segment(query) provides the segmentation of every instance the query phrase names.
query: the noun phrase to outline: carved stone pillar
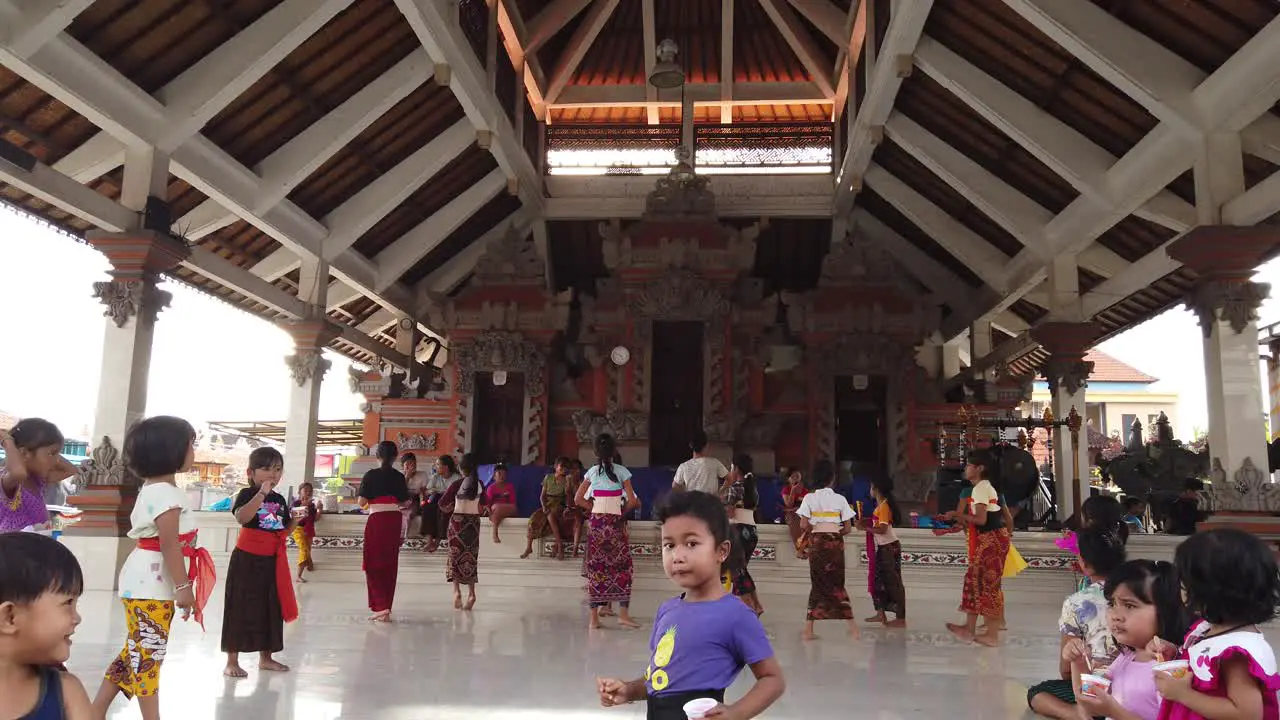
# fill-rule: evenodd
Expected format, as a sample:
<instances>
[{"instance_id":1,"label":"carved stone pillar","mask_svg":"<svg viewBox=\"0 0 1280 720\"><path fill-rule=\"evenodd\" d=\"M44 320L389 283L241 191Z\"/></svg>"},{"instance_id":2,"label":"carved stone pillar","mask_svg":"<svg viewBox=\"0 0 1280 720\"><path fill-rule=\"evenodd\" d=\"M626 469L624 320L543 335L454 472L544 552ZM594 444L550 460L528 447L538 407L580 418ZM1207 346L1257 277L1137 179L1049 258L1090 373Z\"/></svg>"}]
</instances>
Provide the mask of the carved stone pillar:
<instances>
[{"instance_id":1,"label":"carved stone pillar","mask_svg":"<svg viewBox=\"0 0 1280 720\"><path fill-rule=\"evenodd\" d=\"M159 312L170 303L171 295L158 287L164 273L176 267L188 253L186 247L174 239L152 231L138 230L122 233L88 232L87 241L105 255L111 264L110 280L94 283L93 294L104 306L105 328L98 397L92 441L94 447L85 471L86 485L73 502L85 512L83 521L71 527L74 533L94 536L123 537L130 528L130 517L139 481L124 469L121 453L127 429L144 416L154 327Z\"/></svg>"},{"instance_id":2,"label":"carved stone pillar","mask_svg":"<svg viewBox=\"0 0 1280 720\"><path fill-rule=\"evenodd\" d=\"M1269 293L1269 285L1250 281L1264 258L1280 244L1280 227L1199 226L1168 247L1169 256L1194 270L1199 278L1186 303L1197 313L1204 337L1214 511L1245 512L1280 512L1280 487L1269 482L1265 428L1258 415L1261 389L1258 370L1257 309Z\"/></svg>"},{"instance_id":3,"label":"carved stone pillar","mask_svg":"<svg viewBox=\"0 0 1280 720\"><path fill-rule=\"evenodd\" d=\"M318 406L323 377L332 364L321 353L326 344L340 333L338 327L324 316L324 307L311 307L308 318L280 322L280 326L293 337L295 348L294 354L284 357L291 376L291 395L286 429L282 493L287 495L300 484L314 481L316 440L318 421Z\"/></svg>"},{"instance_id":4,"label":"carved stone pillar","mask_svg":"<svg viewBox=\"0 0 1280 720\"><path fill-rule=\"evenodd\" d=\"M1045 322L1033 329L1032 337L1051 353L1041 368L1041 373L1048 383L1051 401L1051 409L1056 419L1065 420L1073 410L1083 417L1086 413L1086 389L1088 376L1092 372L1094 364L1083 359L1089 345L1098 335L1097 327L1090 323L1060 322ZM1090 463L1086 437L1080 437L1073 447L1071 433L1067 427L1058 427L1053 430L1054 452L1054 477L1060 519L1065 521L1068 517L1079 512L1080 505L1087 493Z\"/></svg>"}]
</instances>

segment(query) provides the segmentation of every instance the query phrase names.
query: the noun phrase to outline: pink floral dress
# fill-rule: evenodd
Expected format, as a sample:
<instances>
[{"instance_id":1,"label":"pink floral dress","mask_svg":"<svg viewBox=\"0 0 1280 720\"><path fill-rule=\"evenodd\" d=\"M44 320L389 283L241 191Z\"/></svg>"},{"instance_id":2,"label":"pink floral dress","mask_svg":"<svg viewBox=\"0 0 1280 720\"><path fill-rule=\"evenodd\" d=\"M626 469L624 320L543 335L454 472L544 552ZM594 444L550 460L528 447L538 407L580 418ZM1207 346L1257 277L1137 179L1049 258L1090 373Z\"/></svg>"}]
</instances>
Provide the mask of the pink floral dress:
<instances>
[{"instance_id":1,"label":"pink floral dress","mask_svg":"<svg viewBox=\"0 0 1280 720\"><path fill-rule=\"evenodd\" d=\"M1263 697L1262 720L1280 720L1280 705L1277 701L1277 693L1280 689L1280 678L1273 650L1262 634L1244 629L1206 638L1209 628L1208 622L1200 621L1190 631L1178 657L1189 660L1192 673L1192 688L1201 693L1216 697L1226 697L1226 687L1220 675L1222 661L1239 656L1247 658L1250 673L1261 686ZM1164 700L1161 705L1158 720L1200 720L1202 716L1179 704Z\"/></svg>"}]
</instances>

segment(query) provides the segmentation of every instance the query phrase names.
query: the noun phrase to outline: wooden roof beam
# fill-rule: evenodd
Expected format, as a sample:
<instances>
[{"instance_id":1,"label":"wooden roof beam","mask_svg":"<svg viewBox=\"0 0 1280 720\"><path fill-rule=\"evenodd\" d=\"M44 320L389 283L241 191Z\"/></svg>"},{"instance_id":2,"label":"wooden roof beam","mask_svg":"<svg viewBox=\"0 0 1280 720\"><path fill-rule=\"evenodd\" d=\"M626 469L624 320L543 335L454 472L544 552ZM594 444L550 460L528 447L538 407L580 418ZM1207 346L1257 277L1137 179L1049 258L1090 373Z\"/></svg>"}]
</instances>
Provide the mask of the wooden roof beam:
<instances>
[{"instance_id":1,"label":"wooden roof beam","mask_svg":"<svg viewBox=\"0 0 1280 720\"><path fill-rule=\"evenodd\" d=\"M0 45L0 62L122 141L140 147L157 146L164 131L165 106L133 84L82 45L63 35L50 41L28 58L22 58ZM319 256L328 230L287 199L263 214L255 211L257 188L262 179L199 133L171 153L172 172L223 204L294 252ZM400 284L381 291L376 290L376 268L366 259L345 255L331 263L331 272L341 280L359 288L379 303L394 308L407 308L411 303L410 291Z\"/></svg>"},{"instance_id":2,"label":"wooden roof beam","mask_svg":"<svg viewBox=\"0 0 1280 720\"><path fill-rule=\"evenodd\" d=\"M370 229L409 198L471 145L477 137L469 122L461 120L366 186L324 218L324 224L330 230L322 249L324 256L331 261L349 249ZM280 248L254 266L254 274L273 280L291 271L300 265L299 255L284 248Z\"/></svg>"},{"instance_id":3,"label":"wooden roof beam","mask_svg":"<svg viewBox=\"0 0 1280 720\"><path fill-rule=\"evenodd\" d=\"M645 46L645 75L646 79L651 76L653 69L656 64L656 47L658 41L656 35L655 0L642 0L642 33ZM657 88L646 81L644 88L647 122L651 125L658 125L660 121ZM684 90L689 92L690 86L687 82ZM726 80L722 69L721 80ZM728 78L731 82L733 78L731 73ZM729 95L733 95L731 90Z\"/></svg>"},{"instance_id":4,"label":"wooden roof beam","mask_svg":"<svg viewBox=\"0 0 1280 720\"><path fill-rule=\"evenodd\" d=\"M864 182L920 229L967 266L983 281L997 291L1003 291L1005 257L1000 251L886 170L874 164L868 168Z\"/></svg>"},{"instance_id":5,"label":"wooden roof beam","mask_svg":"<svg viewBox=\"0 0 1280 720\"><path fill-rule=\"evenodd\" d=\"M1261 116L1241 132L1243 149L1246 153L1268 161L1273 164L1280 165L1280 118L1270 113L1266 113Z\"/></svg>"},{"instance_id":6,"label":"wooden roof beam","mask_svg":"<svg viewBox=\"0 0 1280 720\"><path fill-rule=\"evenodd\" d=\"M531 54L535 52L551 39L573 19L591 4L591 0L553 0L527 23L527 36L525 52Z\"/></svg>"},{"instance_id":7,"label":"wooden roof beam","mask_svg":"<svg viewBox=\"0 0 1280 720\"><path fill-rule=\"evenodd\" d=\"M847 111L848 99L857 80L854 74L860 60L866 40L867 34L869 5L868 0L854 0L844 26L848 29L844 41L840 41L835 70L837 78L832 113L833 122L839 122Z\"/></svg>"},{"instance_id":8,"label":"wooden roof beam","mask_svg":"<svg viewBox=\"0 0 1280 720\"><path fill-rule=\"evenodd\" d=\"M894 112L885 127L885 132L892 140L1031 251L1042 246L1045 229L1053 214L954 148L930 133L902 114ZM1105 277L1116 275L1128 267L1128 263L1107 248L1094 244L1081 253L1080 265Z\"/></svg>"},{"instance_id":9,"label":"wooden roof beam","mask_svg":"<svg viewBox=\"0 0 1280 720\"><path fill-rule=\"evenodd\" d=\"M957 310L971 301L970 292L958 276L863 208L853 210L852 221L855 232L865 232L869 238L902 263L909 272L946 304Z\"/></svg>"},{"instance_id":10,"label":"wooden roof beam","mask_svg":"<svg viewBox=\"0 0 1280 720\"><path fill-rule=\"evenodd\" d=\"M595 0L586 17L577 29L564 51L554 72L546 93L547 102L554 104L567 85L589 49L617 7L619 0ZM401 3L407 0L396 0Z\"/></svg>"},{"instance_id":11,"label":"wooden roof beam","mask_svg":"<svg viewBox=\"0 0 1280 720\"><path fill-rule=\"evenodd\" d=\"M299 185L389 110L433 76L435 67L424 51L418 49L277 150L259 164L258 169L261 176L258 210L266 210L283 200ZM234 223L238 218L213 200L207 200L174 223L174 232L189 232L186 237L196 239Z\"/></svg>"},{"instance_id":12,"label":"wooden roof beam","mask_svg":"<svg viewBox=\"0 0 1280 720\"><path fill-rule=\"evenodd\" d=\"M722 0L721 15L721 46L720 69L721 84L720 93L720 121L723 125L732 123L733 115L734 62L734 30L735 4L734 0Z\"/></svg>"},{"instance_id":13,"label":"wooden roof beam","mask_svg":"<svg viewBox=\"0 0 1280 720\"><path fill-rule=\"evenodd\" d=\"M924 37L915 51L915 63L923 71L1065 180L1078 191L1106 203L1112 202L1105 180L1107 170L1115 164L1115 157L1051 114L1040 108L1020 94L971 64L932 38ZM1162 191L1138 210L1140 215L1180 232L1195 224L1195 207L1166 191Z\"/></svg>"},{"instance_id":14,"label":"wooden roof beam","mask_svg":"<svg viewBox=\"0 0 1280 720\"><path fill-rule=\"evenodd\" d=\"M507 187L506 176L499 170L494 170L477 183L455 198L426 220L382 251L375 258L379 287L388 287L399 282L403 275L438 246L466 220Z\"/></svg>"},{"instance_id":15,"label":"wooden roof beam","mask_svg":"<svg viewBox=\"0 0 1280 720\"><path fill-rule=\"evenodd\" d=\"M832 42L842 47L848 40L847 23L846 15L834 4L829 0L789 0L790 4ZM850 13L857 12L856 3Z\"/></svg>"},{"instance_id":16,"label":"wooden roof beam","mask_svg":"<svg viewBox=\"0 0 1280 720\"><path fill-rule=\"evenodd\" d=\"M37 160L29 171L0 159L0 180L12 186L106 230L118 232L135 227L138 223L138 213L106 197Z\"/></svg>"},{"instance_id":17,"label":"wooden roof beam","mask_svg":"<svg viewBox=\"0 0 1280 720\"><path fill-rule=\"evenodd\" d=\"M649 98L651 86L632 85L576 86L568 88L562 93L558 101L548 106L559 108L588 107L679 107L681 102L677 93L662 100ZM823 94L814 82L796 82L778 83L734 82L729 103L736 105L771 104L827 104L832 102L832 97ZM698 107L724 104L722 83L693 83L685 86L685 92Z\"/></svg>"},{"instance_id":18,"label":"wooden roof beam","mask_svg":"<svg viewBox=\"0 0 1280 720\"><path fill-rule=\"evenodd\" d=\"M104 132L99 132L53 164L53 168L82 183L88 183L123 165L125 160L125 146L119 140Z\"/></svg>"},{"instance_id":19,"label":"wooden roof beam","mask_svg":"<svg viewBox=\"0 0 1280 720\"><path fill-rule=\"evenodd\" d=\"M1186 60L1129 26L1089 0L1004 0L1009 7L1099 75L1162 121L1170 123L1182 132L1198 132L1205 122L1190 95L1204 77L1204 73Z\"/></svg>"},{"instance_id":20,"label":"wooden roof beam","mask_svg":"<svg viewBox=\"0 0 1280 720\"><path fill-rule=\"evenodd\" d=\"M145 128L144 134L153 139L146 143L170 153L197 134L208 122L354 0L286 0L241 32L237 34L155 93L155 98L164 108L161 118ZM107 143L95 137L90 140L105 149ZM97 166L105 167L106 157Z\"/></svg>"},{"instance_id":21,"label":"wooden roof beam","mask_svg":"<svg viewBox=\"0 0 1280 720\"><path fill-rule=\"evenodd\" d=\"M851 210L862 177L867 171L879 132L893 108L896 97L904 77L895 58L911 54L917 46L934 0L899 0L894 9L885 38L883 47L878 49L880 61L876 63L873 76L855 120L836 179L835 211L837 216L843 216Z\"/></svg>"},{"instance_id":22,"label":"wooden roof beam","mask_svg":"<svg viewBox=\"0 0 1280 720\"><path fill-rule=\"evenodd\" d=\"M46 43L58 36L79 14L92 5L94 0L0 0L0 42L20 57L28 57Z\"/></svg>"},{"instance_id":23,"label":"wooden roof beam","mask_svg":"<svg viewBox=\"0 0 1280 720\"><path fill-rule=\"evenodd\" d=\"M1280 212L1280 172L1274 172L1269 177L1227 203L1222 209L1223 222L1235 225L1255 225Z\"/></svg>"},{"instance_id":24,"label":"wooden roof beam","mask_svg":"<svg viewBox=\"0 0 1280 720\"><path fill-rule=\"evenodd\" d=\"M822 54L813 38L796 17L794 11L785 4L783 0L760 0L761 5L811 77L821 92L828 98L834 98L835 91L830 69L826 66Z\"/></svg>"}]
</instances>

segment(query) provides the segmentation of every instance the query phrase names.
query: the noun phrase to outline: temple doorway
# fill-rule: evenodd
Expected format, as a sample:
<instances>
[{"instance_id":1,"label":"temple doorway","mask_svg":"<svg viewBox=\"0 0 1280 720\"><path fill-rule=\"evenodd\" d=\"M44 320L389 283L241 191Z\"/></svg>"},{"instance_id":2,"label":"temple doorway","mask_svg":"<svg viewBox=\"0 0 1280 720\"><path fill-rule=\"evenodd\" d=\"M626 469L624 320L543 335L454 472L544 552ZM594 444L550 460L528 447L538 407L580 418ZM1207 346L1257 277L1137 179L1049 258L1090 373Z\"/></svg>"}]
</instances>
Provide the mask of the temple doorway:
<instances>
[{"instance_id":1,"label":"temple doorway","mask_svg":"<svg viewBox=\"0 0 1280 720\"><path fill-rule=\"evenodd\" d=\"M650 417L650 466L676 465L691 457L688 444L692 434L701 429L703 420L703 342L704 324L699 321L655 321L653 325L652 342Z\"/></svg>"},{"instance_id":2,"label":"temple doorway","mask_svg":"<svg viewBox=\"0 0 1280 720\"><path fill-rule=\"evenodd\" d=\"M488 464L499 462L518 464L522 461L522 444L524 417L525 381L523 373L515 372L507 373L505 383L501 385L494 385L494 372L477 372L475 377L474 412L471 424L472 439L471 448L479 464Z\"/></svg>"},{"instance_id":3,"label":"temple doorway","mask_svg":"<svg viewBox=\"0 0 1280 720\"><path fill-rule=\"evenodd\" d=\"M851 463L854 474L867 473L878 475L887 473L887 385L884 377L876 375L855 375L835 377L836 460L840 463Z\"/></svg>"}]
</instances>

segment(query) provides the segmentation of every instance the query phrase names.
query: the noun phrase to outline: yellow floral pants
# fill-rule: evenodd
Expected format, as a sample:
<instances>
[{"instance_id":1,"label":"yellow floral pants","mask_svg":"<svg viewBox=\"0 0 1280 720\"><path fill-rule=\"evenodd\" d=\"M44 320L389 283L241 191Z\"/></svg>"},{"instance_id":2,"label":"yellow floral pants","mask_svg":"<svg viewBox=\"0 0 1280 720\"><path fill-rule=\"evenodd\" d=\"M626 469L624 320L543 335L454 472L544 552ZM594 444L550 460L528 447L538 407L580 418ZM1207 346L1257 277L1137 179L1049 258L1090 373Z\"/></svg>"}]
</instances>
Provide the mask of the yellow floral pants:
<instances>
[{"instance_id":1,"label":"yellow floral pants","mask_svg":"<svg viewBox=\"0 0 1280 720\"><path fill-rule=\"evenodd\" d=\"M311 560L312 538L308 537L306 533L302 527L296 527L292 532L292 537L298 549L297 567L304 567L308 569L313 569Z\"/></svg>"},{"instance_id":2,"label":"yellow floral pants","mask_svg":"<svg viewBox=\"0 0 1280 720\"><path fill-rule=\"evenodd\" d=\"M116 685L128 697L155 695L159 689L160 669L165 657L169 633L176 605L171 601L140 599L123 599L127 622L128 633L124 648L106 671L106 679Z\"/></svg>"}]
</instances>

